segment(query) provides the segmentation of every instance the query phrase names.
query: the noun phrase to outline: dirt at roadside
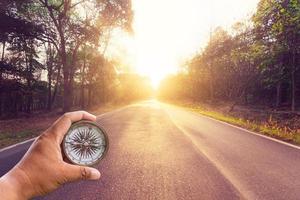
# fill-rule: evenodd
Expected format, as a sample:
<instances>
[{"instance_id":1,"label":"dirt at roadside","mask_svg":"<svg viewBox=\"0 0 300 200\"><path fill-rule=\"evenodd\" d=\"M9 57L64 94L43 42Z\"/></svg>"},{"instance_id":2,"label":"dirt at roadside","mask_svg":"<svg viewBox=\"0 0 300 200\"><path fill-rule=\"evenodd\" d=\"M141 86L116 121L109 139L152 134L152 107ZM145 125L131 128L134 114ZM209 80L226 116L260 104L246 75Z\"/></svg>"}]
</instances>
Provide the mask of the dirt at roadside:
<instances>
[{"instance_id":1,"label":"dirt at roadside","mask_svg":"<svg viewBox=\"0 0 300 200\"><path fill-rule=\"evenodd\" d=\"M20 118L14 119L4 120L0 120L0 149L13 144L35 137L39 135L51 125L57 119L62 115L62 112L58 110L55 111L31 114L30 116L24 116ZM118 108L124 105L107 104L101 106L90 109L88 111L96 115L98 115Z\"/></svg>"},{"instance_id":2,"label":"dirt at roadside","mask_svg":"<svg viewBox=\"0 0 300 200\"><path fill-rule=\"evenodd\" d=\"M228 109L225 109L224 113L230 115L234 117L246 119L247 120L256 122L261 123L265 123L270 125L285 128L290 130L288 131L295 130L300 133L300 114L296 112L284 111L285 110L278 111L266 108L259 108L261 109L242 106L236 106L233 110L229 112Z\"/></svg>"},{"instance_id":3,"label":"dirt at roadside","mask_svg":"<svg viewBox=\"0 0 300 200\"><path fill-rule=\"evenodd\" d=\"M251 106L242 106L238 105L231 109L232 104L222 102L214 103L201 103L189 102L187 101L182 104L189 106L197 106L205 110L218 112L223 114L229 116L242 119L249 120L249 121L261 124L267 124L271 126L279 127L287 129L287 131L292 131L292 130L296 131L300 134L300 112L291 112L287 109L277 110L277 111L273 109L265 107Z\"/></svg>"}]
</instances>

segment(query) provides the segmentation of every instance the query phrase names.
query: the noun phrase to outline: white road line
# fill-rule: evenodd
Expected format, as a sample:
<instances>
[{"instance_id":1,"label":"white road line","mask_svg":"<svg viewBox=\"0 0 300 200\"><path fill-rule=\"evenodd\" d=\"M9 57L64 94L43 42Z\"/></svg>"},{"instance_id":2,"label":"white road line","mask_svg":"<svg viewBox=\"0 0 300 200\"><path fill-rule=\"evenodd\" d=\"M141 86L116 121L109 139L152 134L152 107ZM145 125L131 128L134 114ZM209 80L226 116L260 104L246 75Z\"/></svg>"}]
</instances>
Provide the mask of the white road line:
<instances>
[{"instance_id":1,"label":"white road line","mask_svg":"<svg viewBox=\"0 0 300 200\"><path fill-rule=\"evenodd\" d=\"M122 107L115 110L104 113L97 116L95 117L97 117L96 120L102 119L105 115L112 114L116 112L119 112L126 109L131 106L133 105L128 105L123 107Z\"/></svg>"},{"instance_id":2,"label":"white road line","mask_svg":"<svg viewBox=\"0 0 300 200\"><path fill-rule=\"evenodd\" d=\"M208 119L213 120L220 123L227 125L232 127L246 132L263 138L279 143L296 149L300 150L300 146L295 145L272 137L258 133L254 132L238 126L231 124L230 123L219 120L216 119L202 114L198 113L194 111L187 110L187 108L177 106L163 103L162 104L170 108L171 109L178 109L188 113L191 113L197 116L204 117Z\"/></svg>"},{"instance_id":3,"label":"white road line","mask_svg":"<svg viewBox=\"0 0 300 200\"><path fill-rule=\"evenodd\" d=\"M182 132L190 141L195 147L195 150L199 152L201 155L205 156L206 159L210 161L210 162L223 176L238 192L243 198L241 199L258 199L256 198L255 198L251 191L248 190L243 187L238 178L235 178L235 176L221 164L207 153L204 149L200 147L191 134L178 124L176 122L170 113L169 113L167 109L166 111L170 119L176 128Z\"/></svg>"},{"instance_id":4,"label":"white road line","mask_svg":"<svg viewBox=\"0 0 300 200\"><path fill-rule=\"evenodd\" d=\"M218 120L208 116L200 114L201 113L199 113L188 111L194 114L198 115L202 117L209 118L207 119L213 120L220 123L227 125L240 130L244 131L248 133L253 134L257 136L262 137L266 139L271 140L278 143L289 146L290 147L295 148L300 150L300 146L294 145L290 143L288 143L284 141L274 138L273 138L269 136L254 132L238 126L222 121Z\"/></svg>"},{"instance_id":5,"label":"white road line","mask_svg":"<svg viewBox=\"0 0 300 200\"><path fill-rule=\"evenodd\" d=\"M37 138L38 137L35 137L30 139L14 144L10 146L5 147L1 149L0 148L0 153L7 150L17 147L17 146L31 142ZM131 105L127 106L126 106L113 111L107 112L97 116L97 120L101 119L103 117L108 114L111 114L115 112L122 111L124 109L125 109Z\"/></svg>"},{"instance_id":6,"label":"white road line","mask_svg":"<svg viewBox=\"0 0 300 200\"><path fill-rule=\"evenodd\" d=\"M276 142L281 144L286 145L290 147L295 148L300 150L300 146L297 146L280 140L264 135L251 131L247 130L247 129L236 126L226 122L215 119L211 117L206 116L199 113L194 112L186 110L183 108L179 107L180 109L186 112L189 112L193 114L201 116L215 121L232 127L246 132L263 138ZM32 141L36 139L36 136L35 138L29 139L27 140L13 145L0 149L0 153L7 150L15 147ZM98 120L104 117L105 115L110 114L121 111L125 109L134 105L133 103L133 105L129 105L122 108L120 108L116 110L105 113L102 114L97 116L97 120Z\"/></svg>"},{"instance_id":7,"label":"white road line","mask_svg":"<svg viewBox=\"0 0 300 200\"><path fill-rule=\"evenodd\" d=\"M11 149L20 145L34 141L37 137L35 137L21 142L19 143L14 144L10 146L0 149L0 153L7 150Z\"/></svg>"}]
</instances>

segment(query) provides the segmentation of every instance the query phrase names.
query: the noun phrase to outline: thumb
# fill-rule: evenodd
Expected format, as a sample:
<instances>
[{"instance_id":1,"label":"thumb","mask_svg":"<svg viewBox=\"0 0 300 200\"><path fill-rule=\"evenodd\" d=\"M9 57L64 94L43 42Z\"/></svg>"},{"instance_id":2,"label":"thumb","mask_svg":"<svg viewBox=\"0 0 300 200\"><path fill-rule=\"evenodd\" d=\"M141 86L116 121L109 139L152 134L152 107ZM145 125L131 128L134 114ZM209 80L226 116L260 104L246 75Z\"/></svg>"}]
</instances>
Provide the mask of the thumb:
<instances>
[{"instance_id":1,"label":"thumb","mask_svg":"<svg viewBox=\"0 0 300 200\"><path fill-rule=\"evenodd\" d=\"M83 180L96 180L100 179L101 174L100 173L97 169L90 167L81 166L69 164L67 164L66 171L67 179L68 177L69 181Z\"/></svg>"}]
</instances>

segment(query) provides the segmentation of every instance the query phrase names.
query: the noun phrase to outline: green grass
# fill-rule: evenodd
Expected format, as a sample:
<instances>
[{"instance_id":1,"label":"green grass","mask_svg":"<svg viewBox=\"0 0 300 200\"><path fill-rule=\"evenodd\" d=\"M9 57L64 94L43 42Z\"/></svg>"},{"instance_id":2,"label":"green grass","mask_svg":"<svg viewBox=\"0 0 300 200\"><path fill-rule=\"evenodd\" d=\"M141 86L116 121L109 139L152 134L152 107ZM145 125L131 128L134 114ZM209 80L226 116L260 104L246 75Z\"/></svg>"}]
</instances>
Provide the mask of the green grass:
<instances>
[{"instance_id":1,"label":"green grass","mask_svg":"<svg viewBox=\"0 0 300 200\"><path fill-rule=\"evenodd\" d=\"M291 130L290 128L286 127L280 127L276 122L271 119L270 119L266 122L260 122L250 121L245 119L239 118L218 112L208 110L202 107L197 106L185 105L185 108L187 108L192 111L215 119L235 125L255 132L272 137L288 142L296 144L300 144L300 134L296 131L298 130Z\"/></svg>"},{"instance_id":2,"label":"green grass","mask_svg":"<svg viewBox=\"0 0 300 200\"><path fill-rule=\"evenodd\" d=\"M36 136L40 133L40 130L38 129L35 129L31 130L26 130L18 132L13 133L11 132L0 132L0 148L14 144L20 142L24 141L24 140L32 138Z\"/></svg>"},{"instance_id":3,"label":"green grass","mask_svg":"<svg viewBox=\"0 0 300 200\"><path fill-rule=\"evenodd\" d=\"M57 110L49 113L42 113L34 115L28 118L25 117L12 120L0 120L0 149L10 145L21 142L28 139L38 136L40 134L50 126L60 115ZM121 107L125 106L127 104L107 103L109 104L104 104L100 106L96 106L88 110L90 112L96 115L100 115L100 114L114 110Z\"/></svg>"}]
</instances>

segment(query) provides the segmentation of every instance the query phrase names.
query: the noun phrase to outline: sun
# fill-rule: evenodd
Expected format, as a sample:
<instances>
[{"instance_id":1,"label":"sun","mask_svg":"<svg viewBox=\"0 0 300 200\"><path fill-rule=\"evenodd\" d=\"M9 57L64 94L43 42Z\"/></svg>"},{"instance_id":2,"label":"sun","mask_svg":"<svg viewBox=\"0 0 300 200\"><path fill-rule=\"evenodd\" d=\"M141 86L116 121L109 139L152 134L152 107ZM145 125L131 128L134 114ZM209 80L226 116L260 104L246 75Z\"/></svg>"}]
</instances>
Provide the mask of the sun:
<instances>
[{"instance_id":1,"label":"sun","mask_svg":"<svg viewBox=\"0 0 300 200\"><path fill-rule=\"evenodd\" d=\"M171 58L170 60L166 59L165 55L163 54L156 54L156 52L152 53L151 52L144 54L142 50L141 52L140 50L141 54L137 53L136 64L136 72L144 76L146 76L150 78L151 84L154 89L158 88L161 81L162 80L168 75L172 73L175 73L178 67L177 68L177 63L173 62L172 62Z\"/></svg>"},{"instance_id":2,"label":"sun","mask_svg":"<svg viewBox=\"0 0 300 200\"><path fill-rule=\"evenodd\" d=\"M132 0L134 15L133 26L134 34L130 39L123 37L118 32L114 37L118 42L110 48L110 54L114 56L119 57L126 66L132 66L135 72L140 74L149 78L154 89L158 87L162 79L171 74L178 72L184 60L192 56L203 48L209 40L210 32L217 27L221 25L224 29L228 29L236 22L248 18L254 11L259 0L209 0L137 0ZM120 46L125 48L126 50L121 49L120 54L127 52L126 55L116 55L117 50Z\"/></svg>"}]
</instances>

